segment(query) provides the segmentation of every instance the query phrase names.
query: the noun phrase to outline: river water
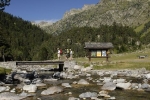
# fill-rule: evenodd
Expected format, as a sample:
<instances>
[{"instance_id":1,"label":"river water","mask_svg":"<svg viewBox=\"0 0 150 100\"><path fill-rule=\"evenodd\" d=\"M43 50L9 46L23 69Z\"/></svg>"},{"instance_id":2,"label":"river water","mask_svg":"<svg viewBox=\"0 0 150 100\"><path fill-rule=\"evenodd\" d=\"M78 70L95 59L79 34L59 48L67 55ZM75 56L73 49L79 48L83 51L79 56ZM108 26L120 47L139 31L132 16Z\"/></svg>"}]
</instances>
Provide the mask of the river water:
<instances>
[{"instance_id":1,"label":"river water","mask_svg":"<svg viewBox=\"0 0 150 100\"><path fill-rule=\"evenodd\" d=\"M42 89L38 90L35 94L35 96L31 97L29 97L23 100L37 100L37 98L40 98L42 100L68 100L69 97L72 97L79 98L79 96L81 93L88 92L94 92L99 93L101 90L101 86L96 84L95 82L91 81L89 81L90 85L82 85L72 84L72 82L77 81L79 81L79 79L67 80L69 79L61 79L55 84L53 84L54 85L56 85L60 86L62 82L63 83L71 83L69 84L73 87L69 88L64 88L64 91L60 93L57 94L57 93L53 95L45 96L41 96L40 92L44 90ZM150 100L150 92L139 91L135 90L125 90L117 89L113 91L108 91L110 96L117 98L115 99L118 100ZM132 83L141 83L142 81L142 79L129 78L125 77L118 77L121 78L126 78L127 81L132 80ZM93 80L99 78L99 76L92 76ZM97 98L104 100L108 100L110 99L99 97ZM52 85L47 83L48 88L49 87L52 86ZM84 79L87 77L80 77L80 79L83 78L81 79L85 78ZM68 94L70 92L73 94ZM88 100L92 100L90 99L85 99ZM82 100L84 99L79 99Z\"/></svg>"}]
</instances>

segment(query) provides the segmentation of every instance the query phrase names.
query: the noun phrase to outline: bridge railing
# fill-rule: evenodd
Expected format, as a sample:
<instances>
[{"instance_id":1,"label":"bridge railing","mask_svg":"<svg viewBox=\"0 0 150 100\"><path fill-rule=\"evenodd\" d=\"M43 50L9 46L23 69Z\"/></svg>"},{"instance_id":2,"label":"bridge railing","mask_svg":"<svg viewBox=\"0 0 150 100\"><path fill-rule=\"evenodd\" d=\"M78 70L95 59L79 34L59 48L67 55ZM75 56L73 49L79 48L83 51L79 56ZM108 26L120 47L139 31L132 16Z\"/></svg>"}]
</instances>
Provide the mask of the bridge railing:
<instances>
[{"instance_id":1,"label":"bridge railing","mask_svg":"<svg viewBox=\"0 0 150 100\"><path fill-rule=\"evenodd\" d=\"M64 61L16 61L16 65L17 67L23 65L59 65L59 70L60 72L63 71L64 63Z\"/></svg>"}]
</instances>

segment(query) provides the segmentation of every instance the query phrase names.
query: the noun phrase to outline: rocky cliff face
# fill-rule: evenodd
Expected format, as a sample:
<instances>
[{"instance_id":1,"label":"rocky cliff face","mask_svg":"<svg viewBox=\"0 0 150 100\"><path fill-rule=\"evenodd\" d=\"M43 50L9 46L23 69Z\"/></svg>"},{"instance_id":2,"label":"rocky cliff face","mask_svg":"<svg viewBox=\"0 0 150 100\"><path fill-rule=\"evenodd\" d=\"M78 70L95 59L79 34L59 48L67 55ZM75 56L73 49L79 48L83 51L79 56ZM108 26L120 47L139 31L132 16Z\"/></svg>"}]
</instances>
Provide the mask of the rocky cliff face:
<instances>
[{"instance_id":1,"label":"rocky cliff face","mask_svg":"<svg viewBox=\"0 0 150 100\"><path fill-rule=\"evenodd\" d=\"M100 0L100 2L94 5L84 5L83 8L79 9L72 9L68 12L65 13L63 18L59 21L56 22L49 26L43 27L43 29L44 29L50 33L57 33L57 34L66 29L69 29L73 27L78 27L87 26L94 27L98 27L101 25L111 25L115 22L119 24L130 26L137 26L146 22L150 20L150 0Z\"/></svg>"},{"instance_id":2,"label":"rocky cliff face","mask_svg":"<svg viewBox=\"0 0 150 100\"><path fill-rule=\"evenodd\" d=\"M94 8L96 6L93 4L91 5L85 5L81 8L83 9L72 9L68 12L65 13L63 19L71 16L72 15L78 14L87 10Z\"/></svg>"},{"instance_id":3,"label":"rocky cliff face","mask_svg":"<svg viewBox=\"0 0 150 100\"><path fill-rule=\"evenodd\" d=\"M41 28L52 25L53 23L52 22L42 21L40 22L30 22L33 24L41 27Z\"/></svg>"}]
</instances>

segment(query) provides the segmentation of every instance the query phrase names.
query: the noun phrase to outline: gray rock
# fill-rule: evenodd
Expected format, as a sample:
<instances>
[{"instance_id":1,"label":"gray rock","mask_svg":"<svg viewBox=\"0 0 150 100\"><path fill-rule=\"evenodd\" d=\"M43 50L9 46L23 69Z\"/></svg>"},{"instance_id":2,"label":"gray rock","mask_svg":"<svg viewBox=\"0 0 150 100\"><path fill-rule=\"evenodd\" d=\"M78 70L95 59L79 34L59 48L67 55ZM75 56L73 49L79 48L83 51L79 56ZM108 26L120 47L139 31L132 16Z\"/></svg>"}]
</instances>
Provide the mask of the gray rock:
<instances>
[{"instance_id":1,"label":"gray rock","mask_svg":"<svg viewBox=\"0 0 150 100\"><path fill-rule=\"evenodd\" d=\"M71 88L72 86L68 83L62 83L62 86L67 88Z\"/></svg>"},{"instance_id":2,"label":"gray rock","mask_svg":"<svg viewBox=\"0 0 150 100\"><path fill-rule=\"evenodd\" d=\"M2 86L0 86L0 92L2 92L6 90L6 87Z\"/></svg>"},{"instance_id":3,"label":"gray rock","mask_svg":"<svg viewBox=\"0 0 150 100\"><path fill-rule=\"evenodd\" d=\"M78 82L78 84L86 85L90 83L88 82L84 79L80 79Z\"/></svg>"},{"instance_id":4,"label":"gray rock","mask_svg":"<svg viewBox=\"0 0 150 100\"><path fill-rule=\"evenodd\" d=\"M45 87L47 85L43 83L38 82L40 83L36 83L36 86L39 87Z\"/></svg>"},{"instance_id":5,"label":"gray rock","mask_svg":"<svg viewBox=\"0 0 150 100\"><path fill-rule=\"evenodd\" d=\"M58 81L58 79L54 79L53 78L49 79L44 79L44 83L52 84L56 84Z\"/></svg>"},{"instance_id":6,"label":"gray rock","mask_svg":"<svg viewBox=\"0 0 150 100\"><path fill-rule=\"evenodd\" d=\"M127 82L129 83L117 83L116 86L117 88L126 89L130 89L131 87L131 83Z\"/></svg>"},{"instance_id":7,"label":"gray rock","mask_svg":"<svg viewBox=\"0 0 150 100\"><path fill-rule=\"evenodd\" d=\"M150 87L149 84L144 83L144 84L141 85L141 88L144 89L148 89Z\"/></svg>"},{"instance_id":8,"label":"gray rock","mask_svg":"<svg viewBox=\"0 0 150 100\"><path fill-rule=\"evenodd\" d=\"M67 73L63 72L61 72L60 75L60 77L66 79L68 75Z\"/></svg>"},{"instance_id":9,"label":"gray rock","mask_svg":"<svg viewBox=\"0 0 150 100\"><path fill-rule=\"evenodd\" d=\"M149 88L145 89L146 92L150 92L150 86Z\"/></svg>"},{"instance_id":10,"label":"gray rock","mask_svg":"<svg viewBox=\"0 0 150 100\"><path fill-rule=\"evenodd\" d=\"M33 95L26 93L24 90L23 92L18 95L21 96L26 97L31 96Z\"/></svg>"},{"instance_id":11,"label":"gray rock","mask_svg":"<svg viewBox=\"0 0 150 100\"><path fill-rule=\"evenodd\" d=\"M30 85L25 85L23 86L23 90L30 92L36 92L37 88L37 86L32 84Z\"/></svg>"},{"instance_id":12,"label":"gray rock","mask_svg":"<svg viewBox=\"0 0 150 100\"><path fill-rule=\"evenodd\" d=\"M21 100L27 97L25 96L20 96L14 93L6 92L2 93L0 95L0 100Z\"/></svg>"},{"instance_id":13,"label":"gray rock","mask_svg":"<svg viewBox=\"0 0 150 100\"><path fill-rule=\"evenodd\" d=\"M110 90L111 91L116 89L116 84L112 82L108 82L104 84L101 88L103 90Z\"/></svg>"},{"instance_id":14,"label":"gray rock","mask_svg":"<svg viewBox=\"0 0 150 100\"><path fill-rule=\"evenodd\" d=\"M17 80L23 81L25 79L23 78L22 77L20 74L16 74L14 77L14 79L19 79Z\"/></svg>"},{"instance_id":15,"label":"gray rock","mask_svg":"<svg viewBox=\"0 0 150 100\"><path fill-rule=\"evenodd\" d=\"M48 89L41 92L41 95L48 95L56 93L59 93L63 91L63 88L58 86L51 86L53 87L49 87Z\"/></svg>"},{"instance_id":16,"label":"gray rock","mask_svg":"<svg viewBox=\"0 0 150 100\"><path fill-rule=\"evenodd\" d=\"M132 89L138 89L138 83L132 83L131 86Z\"/></svg>"},{"instance_id":17,"label":"gray rock","mask_svg":"<svg viewBox=\"0 0 150 100\"><path fill-rule=\"evenodd\" d=\"M74 68L75 70L79 70L83 67L79 65L75 65Z\"/></svg>"},{"instance_id":18,"label":"gray rock","mask_svg":"<svg viewBox=\"0 0 150 100\"><path fill-rule=\"evenodd\" d=\"M68 100L81 100L79 98L71 97L69 97Z\"/></svg>"},{"instance_id":19,"label":"gray rock","mask_svg":"<svg viewBox=\"0 0 150 100\"><path fill-rule=\"evenodd\" d=\"M145 77L148 79L150 79L150 73L146 74L145 73Z\"/></svg>"},{"instance_id":20,"label":"gray rock","mask_svg":"<svg viewBox=\"0 0 150 100\"><path fill-rule=\"evenodd\" d=\"M117 73L117 76L126 76L128 73L125 71L121 71Z\"/></svg>"},{"instance_id":21,"label":"gray rock","mask_svg":"<svg viewBox=\"0 0 150 100\"><path fill-rule=\"evenodd\" d=\"M99 96L104 97L109 94L108 93L108 92L103 90L99 92Z\"/></svg>"},{"instance_id":22,"label":"gray rock","mask_svg":"<svg viewBox=\"0 0 150 100\"><path fill-rule=\"evenodd\" d=\"M123 83L127 80L125 79L116 79L112 81L115 83Z\"/></svg>"},{"instance_id":23,"label":"gray rock","mask_svg":"<svg viewBox=\"0 0 150 100\"><path fill-rule=\"evenodd\" d=\"M95 92L86 92L79 95L80 98L89 98L94 97L98 97L98 94Z\"/></svg>"},{"instance_id":24,"label":"gray rock","mask_svg":"<svg viewBox=\"0 0 150 100\"><path fill-rule=\"evenodd\" d=\"M112 81L111 77L104 77L104 79L103 83L112 82Z\"/></svg>"}]
</instances>

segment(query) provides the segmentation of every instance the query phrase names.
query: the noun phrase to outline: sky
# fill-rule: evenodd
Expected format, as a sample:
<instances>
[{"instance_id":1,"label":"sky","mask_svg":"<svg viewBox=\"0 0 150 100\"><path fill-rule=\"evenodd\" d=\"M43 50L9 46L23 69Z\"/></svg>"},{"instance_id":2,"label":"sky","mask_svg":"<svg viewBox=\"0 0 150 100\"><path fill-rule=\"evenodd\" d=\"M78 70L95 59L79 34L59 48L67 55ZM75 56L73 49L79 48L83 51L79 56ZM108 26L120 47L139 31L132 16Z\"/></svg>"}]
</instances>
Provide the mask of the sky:
<instances>
[{"instance_id":1,"label":"sky","mask_svg":"<svg viewBox=\"0 0 150 100\"><path fill-rule=\"evenodd\" d=\"M13 15L14 16L19 17L25 20L30 21L50 21L54 22L59 20L62 19L65 12L69 11L74 8L76 9L80 9L86 4L96 4L101 0L11 0L10 5L5 7L5 9L4 11Z\"/></svg>"}]
</instances>

